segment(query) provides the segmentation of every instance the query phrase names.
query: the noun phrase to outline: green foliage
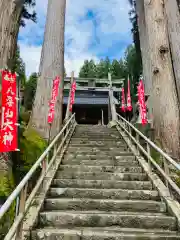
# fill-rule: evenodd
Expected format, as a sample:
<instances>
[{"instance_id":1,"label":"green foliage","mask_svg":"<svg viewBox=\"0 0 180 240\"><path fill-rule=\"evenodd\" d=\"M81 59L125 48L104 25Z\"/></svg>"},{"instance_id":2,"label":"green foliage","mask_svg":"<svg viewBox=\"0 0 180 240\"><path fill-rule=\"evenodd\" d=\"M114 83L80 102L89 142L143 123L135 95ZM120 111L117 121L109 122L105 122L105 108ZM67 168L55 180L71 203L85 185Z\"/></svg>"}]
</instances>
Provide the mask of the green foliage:
<instances>
[{"instance_id":1,"label":"green foliage","mask_svg":"<svg viewBox=\"0 0 180 240\"><path fill-rule=\"evenodd\" d=\"M24 93L24 106L26 110L32 110L33 103L35 94L36 93L37 81L38 77L37 73L33 73L30 77L28 81L26 83Z\"/></svg>"},{"instance_id":2,"label":"green foliage","mask_svg":"<svg viewBox=\"0 0 180 240\"><path fill-rule=\"evenodd\" d=\"M8 174L4 175L4 174L0 172L0 198L6 200L6 198L10 195L14 188L14 182L12 174L6 175ZM15 201L11 206L9 210L4 216L1 220L0 223L0 239L4 239L4 237L10 227L11 224L14 218L15 208Z\"/></svg>"},{"instance_id":3,"label":"green foliage","mask_svg":"<svg viewBox=\"0 0 180 240\"><path fill-rule=\"evenodd\" d=\"M95 64L96 63L92 60L85 60L83 65L80 70L79 75L79 77L84 78L106 78L108 77L108 73L110 72L112 76L112 82L114 78L115 79L118 79L125 78L125 88L127 88L127 81L128 75L129 75L131 82L131 87L132 99L135 100L135 95L137 91L137 82L139 81L139 77L142 72L142 67L138 60L138 55L134 44L128 46L125 52L125 57L119 60L115 59L111 62L107 56L105 60L101 59L99 63Z\"/></svg>"},{"instance_id":4,"label":"green foliage","mask_svg":"<svg viewBox=\"0 0 180 240\"><path fill-rule=\"evenodd\" d=\"M29 128L24 131L20 140L20 161L17 167L18 167L18 173L21 179L28 171L29 171L32 166L37 160L46 148L47 146L47 142L41 138L37 132L33 129Z\"/></svg>"},{"instance_id":5,"label":"green foliage","mask_svg":"<svg viewBox=\"0 0 180 240\"><path fill-rule=\"evenodd\" d=\"M5 175L2 173L0 173L0 197L8 197L9 195L12 191L14 187L14 182L12 174L6 175Z\"/></svg>"},{"instance_id":6,"label":"green foliage","mask_svg":"<svg viewBox=\"0 0 180 240\"><path fill-rule=\"evenodd\" d=\"M132 24L132 29L131 29L133 37L133 41L135 45L136 53L136 60L139 67L140 65L142 69L142 60L140 44L140 40L138 24L138 20L136 12L136 0L129 0L129 2L131 5L131 9L129 13L129 17Z\"/></svg>"},{"instance_id":7,"label":"green foliage","mask_svg":"<svg viewBox=\"0 0 180 240\"><path fill-rule=\"evenodd\" d=\"M35 0L25 0L23 7L21 16L20 25L23 27L25 27L26 23L25 22L26 20L30 20L34 22L36 22L37 18L36 17L36 12L34 11L31 12L29 11L30 9L35 7L35 2L36 4Z\"/></svg>"},{"instance_id":8,"label":"green foliage","mask_svg":"<svg viewBox=\"0 0 180 240\"><path fill-rule=\"evenodd\" d=\"M17 73L18 75L18 80L20 81L20 85L23 89L24 88L26 81L25 66L25 64L20 56L20 50L18 45L16 51L15 56L13 62L13 64L12 71Z\"/></svg>"}]
</instances>

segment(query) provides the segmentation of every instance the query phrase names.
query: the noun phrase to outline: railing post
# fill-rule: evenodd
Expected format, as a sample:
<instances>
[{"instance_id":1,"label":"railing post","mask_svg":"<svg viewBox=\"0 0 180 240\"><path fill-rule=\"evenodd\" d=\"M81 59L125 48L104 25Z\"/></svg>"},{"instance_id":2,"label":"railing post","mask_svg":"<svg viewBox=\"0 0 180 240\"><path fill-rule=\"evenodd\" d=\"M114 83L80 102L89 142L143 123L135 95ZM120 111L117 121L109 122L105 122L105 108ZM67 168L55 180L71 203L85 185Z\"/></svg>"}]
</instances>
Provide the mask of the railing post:
<instances>
[{"instance_id":1,"label":"railing post","mask_svg":"<svg viewBox=\"0 0 180 240\"><path fill-rule=\"evenodd\" d=\"M136 133L136 140L138 144L139 142L139 135L140 134ZM138 146L137 147L138 156L140 154Z\"/></svg>"},{"instance_id":2,"label":"railing post","mask_svg":"<svg viewBox=\"0 0 180 240\"><path fill-rule=\"evenodd\" d=\"M20 194L19 210L19 214L23 214L25 210L25 206L27 193L28 183L27 183L22 190ZM22 220L18 227L16 232L16 236L15 238L16 240L20 240L22 239L23 225L23 220Z\"/></svg>"},{"instance_id":3,"label":"railing post","mask_svg":"<svg viewBox=\"0 0 180 240\"><path fill-rule=\"evenodd\" d=\"M165 157L163 157L163 160L164 170L167 176L169 176L170 173L169 168L167 161ZM165 177L165 183L168 189L171 190L169 188L169 184L167 180L166 179Z\"/></svg>"},{"instance_id":4,"label":"railing post","mask_svg":"<svg viewBox=\"0 0 180 240\"><path fill-rule=\"evenodd\" d=\"M151 158L151 150L149 144L147 142L147 150L148 156L150 156ZM148 157L148 160L149 170L152 171L150 158Z\"/></svg>"},{"instance_id":5,"label":"railing post","mask_svg":"<svg viewBox=\"0 0 180 240\"><path fill-rule=\"evenodd\" d=\"M54 158L57 152L57 145L55 143L53 151L53 156Z\"/></svg>"}]
</instances>

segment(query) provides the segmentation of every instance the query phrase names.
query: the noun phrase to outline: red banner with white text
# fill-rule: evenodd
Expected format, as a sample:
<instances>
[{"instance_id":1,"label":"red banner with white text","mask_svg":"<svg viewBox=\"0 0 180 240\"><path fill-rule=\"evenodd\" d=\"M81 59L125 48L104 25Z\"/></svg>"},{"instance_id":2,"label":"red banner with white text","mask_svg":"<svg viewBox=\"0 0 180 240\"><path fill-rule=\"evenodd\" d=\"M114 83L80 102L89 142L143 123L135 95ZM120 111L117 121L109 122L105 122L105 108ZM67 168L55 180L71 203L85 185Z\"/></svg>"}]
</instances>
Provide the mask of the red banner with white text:
<instances>
[{"instance_id":1,"label":"red banner with white text","mask_svg":"<svg viewBox=\"0 0 180 240\"><path fill-rule=\"evenodd\" d=\"M76 87L76 83L74 80L71 86L70 102L69 111L72 112L72 108L74 103L75 103L75 95Z\"/></svg>"},{"instance_id":2,"label":"red banner with white text","mask_svg":"<svg viewBox=\"0 0 180 240\"><path fill-rule=\"evenodd\" d=\"M17 118L17 95L16 97L17 92L16 79L16 74L10 72L6 70L4 70L0 73L2 73L2 103L1 120L0 141L0 152L5 152L16 151L18 147L18 139Z\"/></svg>"},{"instance_id":3,"label":"red banner with white text","mask_svg":"<svg viewBox=\"0 0 180 240\"><path fill-rule=\"evenodd\" d=\"M127 111L131 112L132 110L131 96L130 91L130 79L128 79L128 86L127 99L127 109L126 107Z\"/></svg>"},{"instance_id":4,"label":"red banner with white text","mask_svg":"<svg viewBox=\"0 0 180 240\"><path fill-rule=\"evenodd\" d=\"M138 86L138 95L139 109L141 120L142 125L148 124L147 123L147 114L145 100L145 93L143 81L141 78Z\"/></svg>"},{"instance_id":5,"label":"red banner with white text","mask_svg":"<svg viewBox=\"0 0 180 240\"><path fill-rule=\"evenodd\" d=\"M124 113L126 111L125 100L125 91L123 87L122 89L121 102L121 109Z\"/></svg>"},{"instance_id":6,"label":"red banner with white text","mask_svg":"<svg viewBox=\"0 0 180 240\"><path fill-rule=\"evenodd\" d=\"M60 79L61 78L57 77L53 80L52 92L51 97L51 99L49 103L48 121L49 124L53 124L52 123L54 119L55 113L55 105L58 94L59 89Z\"/></svg>"}]
</instances>

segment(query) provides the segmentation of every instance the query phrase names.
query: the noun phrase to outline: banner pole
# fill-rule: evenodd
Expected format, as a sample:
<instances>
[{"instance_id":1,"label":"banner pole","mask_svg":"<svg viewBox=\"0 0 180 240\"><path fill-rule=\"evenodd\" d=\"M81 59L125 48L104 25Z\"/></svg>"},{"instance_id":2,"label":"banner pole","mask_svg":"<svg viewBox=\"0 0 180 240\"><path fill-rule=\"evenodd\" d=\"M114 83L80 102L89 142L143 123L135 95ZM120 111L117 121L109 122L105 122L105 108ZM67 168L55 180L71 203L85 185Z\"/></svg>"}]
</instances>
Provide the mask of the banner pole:
<instances>
[{"instance_id":1,"label":"banner pole","mask_svg":"<svg viewBox=\"0 0 180 240\"><path fill-rule=\"evenodd\" d=\"M50 144L51 138L51 133L52 125L53 124L49 123L49 129L48 142L48 146Z\"/></svg>"}]
</instances>

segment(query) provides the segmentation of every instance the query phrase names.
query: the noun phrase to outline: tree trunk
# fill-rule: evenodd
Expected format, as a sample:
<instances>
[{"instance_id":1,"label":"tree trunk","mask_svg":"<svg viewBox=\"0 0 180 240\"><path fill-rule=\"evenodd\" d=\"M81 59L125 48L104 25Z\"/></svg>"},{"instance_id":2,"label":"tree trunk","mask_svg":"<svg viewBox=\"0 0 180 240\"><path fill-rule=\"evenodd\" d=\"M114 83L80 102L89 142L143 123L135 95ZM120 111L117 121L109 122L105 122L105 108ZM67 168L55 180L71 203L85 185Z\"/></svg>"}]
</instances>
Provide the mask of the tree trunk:
<instances>
[{"instance_id":1,"label":"tree trunk","mask_svg":"<svg viewBox=\"0 0 180 240\"><path fill-rule=\"evenodd\" d=\"M2 0L0 0L0 37L1 35L0 42L0 69L7 68L11 69L16 49L17 43L17 35L18 37L20 19L24 1Z\"/></svg>"},{"instance_id":2,"label":"tree trunk","mask_svg":"<svg viewBox=\"0 0 180 240\"><path fill-rule=\"evenodd\" d=\"M16 52L17 42L17 38L19 30L21 14L22 13L23 5L24 1L22 0L17 1L11 0L0 0L0 37L0 69L2 69L7 68L11 70L13 66L15 53ZM0 165L0 174L2 178L3 174L8 175L11 171L12 166L11 157L9 153L3 153L5 154L1 154ZM0 87L1 85L1 75L0 77ZM1 100L0 103L1 105Z\"/></svg>"},{"instance_id":3,"label":"tree trunk","mask_svg":"<svg viewBox=\"0 0 180 240\"><path fill-rule=\"evenodd\" d=\"M180 53L180 16L177 0L164 0L165 7L167 19L168 32L171 50L172 56L173 65L176 83L179 105L180 103Z\"/></svg>"},{"instance_id":4,"label":"tree trunk","mask_svg":"<svg viewBox=\"0 0 180 240\"><path fill-rule=\"evenodd\" d=\"M175 157L178 157L179 149L179 129L179 112L178 101L171 59L165 15L164 14L164 6L162 1L152 0L144 0L144 6L147 29L149 41L149 52L152 66L151 67L152 80L153 108L154 125L155 127L156 137L159 137L163 145L164 149L170 153Z\"/></svg>"},{"instance_id":5,"label":"tree trunk","mask_svg":"<svg viewBox=\"0 0 180 240\"><path fill-rule=\"evenodd\" d=\"M60 76L61 82L59 90L59 94L57 98L55 113L55 118L52 125L51 136L52 139L59 131L62 123L63 105L63 98L64 76L64 42L65 20L65 14L66 0L49 0L48 7L46 24L44 40L42 51L40 66L40 76L37 85L37 89L34 104L33 110L31 118L30 125L34 127L44 138L48 138L49 127L47 122L48 108L48 103L51 97L52 81L56 76Z\"/></svg>"},{"instance_id":6,"label":"tree trunk","mask_svg":"<svg viewBox=\"0 0 180 240\"><path fill-rule=\"evenodd\" d=\"M152 97L151 93L152 85L152 77L150 68L151 66L150 58L149 53L149 42L147 32L147 28L145 19L144 4L144 0L137 0L136 3L136 10L138 21L138 25L140 40L141 53L142 57L143 73L145 88L145 93L149 95L148 102L147 100L148 114L148 118L151 122L153 121L152 116Z\"/></svg>"}]
</instances>

